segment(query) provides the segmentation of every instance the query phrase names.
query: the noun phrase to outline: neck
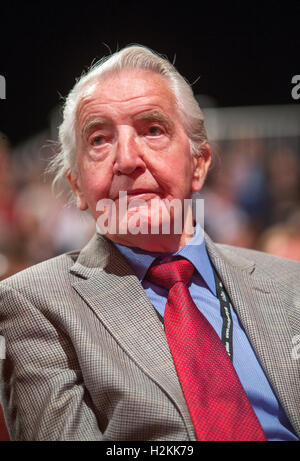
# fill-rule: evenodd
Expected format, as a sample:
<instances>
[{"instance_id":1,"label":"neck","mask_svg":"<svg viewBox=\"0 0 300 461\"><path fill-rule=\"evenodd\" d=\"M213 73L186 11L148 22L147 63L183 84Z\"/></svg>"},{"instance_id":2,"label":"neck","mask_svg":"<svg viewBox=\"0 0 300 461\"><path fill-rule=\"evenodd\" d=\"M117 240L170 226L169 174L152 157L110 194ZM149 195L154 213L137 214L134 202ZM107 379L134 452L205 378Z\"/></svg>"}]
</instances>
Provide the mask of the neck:
<instances>
[{"instance_id":1,"label":"neck","mask_svg":"<svg viewBox=\"0 0 300 461\"><path fill-rule=\"evenodd\" d=\"M129 234L107 234L106 236L111 240L119 244L131 247L141 248L146 251L168 253L175 253L185 246L194 235L193 218L192 214L189 214L185 219L182 234L177 234L173 233L167 234L135 234L137 235Z\"/></svg>"}]
</instances>

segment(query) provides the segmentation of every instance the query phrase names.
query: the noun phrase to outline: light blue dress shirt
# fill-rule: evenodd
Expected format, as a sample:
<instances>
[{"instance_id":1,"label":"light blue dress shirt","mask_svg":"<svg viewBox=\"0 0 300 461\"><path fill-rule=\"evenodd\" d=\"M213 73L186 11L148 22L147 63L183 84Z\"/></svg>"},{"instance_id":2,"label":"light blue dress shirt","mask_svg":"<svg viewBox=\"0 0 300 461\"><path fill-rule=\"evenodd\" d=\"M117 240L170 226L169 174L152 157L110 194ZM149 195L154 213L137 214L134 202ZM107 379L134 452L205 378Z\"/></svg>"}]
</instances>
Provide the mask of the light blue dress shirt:
<instances>
[{"instance_id":1,"label":"light blue dress shirt","mask_svg":"<svg viewBox=\"0 0 300 461\"><path fill-rule=\"evenodd\" d=\"M237 316L231 304L233 327L233 364L243 387L269 441L287 441L298 440L277 398L274 393ZM193 239L179 251L171 255L179 255L189 260L196 268L189 287L190 293L197 307L208 320L221 338L222 320L219 301L217 296L214 275L211 263L208 256L202 230L198 225ZM136 274L151 302L159 314L163 317L168 294L167 290L152 284L144 278L150 266L157 257L168 257L172 254L149 252L141 249L115 244Z\"/></svg>"}]
</instances>

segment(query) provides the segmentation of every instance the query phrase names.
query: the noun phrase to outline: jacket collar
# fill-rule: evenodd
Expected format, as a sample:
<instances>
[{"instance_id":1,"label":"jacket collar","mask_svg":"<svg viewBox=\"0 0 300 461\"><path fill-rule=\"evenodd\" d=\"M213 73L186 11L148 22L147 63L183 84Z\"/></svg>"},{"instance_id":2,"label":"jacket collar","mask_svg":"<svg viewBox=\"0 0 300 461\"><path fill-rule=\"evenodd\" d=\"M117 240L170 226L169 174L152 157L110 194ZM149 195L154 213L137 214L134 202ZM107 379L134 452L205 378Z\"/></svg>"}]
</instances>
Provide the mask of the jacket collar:
<instances>
[{"instance_id":1,"label":"jacket collar","mask_svg":"<svg viewBox=\"0 0 300 461\"><path fill-rule=\"evenodd\" d=\"M75 274L82 278L88 278L98 272L103 270L111 261L111 259L121 256L112 243L105 237L100 234L95 233L91 239L87 244L80 252L74 264L70 269L71 273ZM205 240L209 255L216 268L225 262L231 266L250 273L254 270L255 266L254 261L245 258L236 254L236 252L228 250L227 252L222 251L210 238L206 233L205 235Z\"/></svg>"}]
</instances>

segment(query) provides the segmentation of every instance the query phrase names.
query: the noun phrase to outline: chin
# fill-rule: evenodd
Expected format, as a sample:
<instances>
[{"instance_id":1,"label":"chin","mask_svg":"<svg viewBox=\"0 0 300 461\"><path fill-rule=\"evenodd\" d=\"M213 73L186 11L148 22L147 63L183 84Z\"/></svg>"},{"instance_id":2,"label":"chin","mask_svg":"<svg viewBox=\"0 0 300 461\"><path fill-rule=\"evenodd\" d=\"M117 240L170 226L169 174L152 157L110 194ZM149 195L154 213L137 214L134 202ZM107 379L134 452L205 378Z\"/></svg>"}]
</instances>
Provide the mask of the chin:
<instances>
[{"instance_id":1,"label":"chin","mask_svg":"<svg viewBox=\"0 0 300 461\"><path fill-rule=\"evenodd\" d=\"M180 247L181 235L172 235L160 234L156 235L152 234L142 234L140 233L135 235L131 234L109 234L109 233L105 236L114 242L126 246L139 248L147 251L158 252L173 252L177 251Z\"/></svg>"}]
</instances>

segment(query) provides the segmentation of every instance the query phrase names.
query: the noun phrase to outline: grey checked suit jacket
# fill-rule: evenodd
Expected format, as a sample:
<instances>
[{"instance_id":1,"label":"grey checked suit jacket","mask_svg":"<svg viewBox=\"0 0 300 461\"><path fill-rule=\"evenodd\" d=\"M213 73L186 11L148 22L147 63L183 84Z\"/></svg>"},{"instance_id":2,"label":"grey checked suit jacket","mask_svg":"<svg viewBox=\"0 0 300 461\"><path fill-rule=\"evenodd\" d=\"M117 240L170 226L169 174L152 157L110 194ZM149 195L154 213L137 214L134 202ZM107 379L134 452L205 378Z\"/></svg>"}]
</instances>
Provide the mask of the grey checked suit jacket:
<instances>
[{"instance_id":1,"label":"grey checked suit jacket","mask_svg":"<svg viewBox=\"0 0 300 461\"><path fill-rule=\"evenodd\" d=\"M19 273L0 284L0 333L6 340L6 360L0 360L2 369L1 380L2 401L11 438L15 440L181 440L195 440L194 431L170 353L162 325L137 278L118 251L107 239L96 234L83 250L56 257ZM210 257L226 287L230 298L252 344L259 360L296 433L300 436L299 356L295 352L295 342L300 333L300 264L253 251L215 244L206 236L207 247Z\"/></svg>"}]
</instances>

